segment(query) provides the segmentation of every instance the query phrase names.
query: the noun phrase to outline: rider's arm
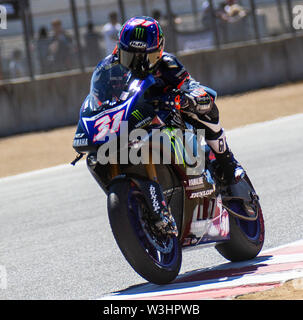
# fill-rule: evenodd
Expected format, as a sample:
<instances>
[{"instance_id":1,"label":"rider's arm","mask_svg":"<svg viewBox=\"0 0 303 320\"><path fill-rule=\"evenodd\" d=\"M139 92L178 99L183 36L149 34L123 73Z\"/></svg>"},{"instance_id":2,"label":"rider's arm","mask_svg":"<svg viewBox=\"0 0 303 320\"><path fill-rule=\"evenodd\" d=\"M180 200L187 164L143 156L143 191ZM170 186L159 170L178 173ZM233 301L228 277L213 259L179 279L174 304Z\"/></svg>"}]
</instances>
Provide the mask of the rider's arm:
<instances>
[{"instance_id":1,"label":"rider's arm","mask_svg":"<svg viewBox=\"0 0 303 320\"><path fill-rule=\"evenodd\" d=\"M179 90L184 93L184 97L187 103L183 104L184 109L190 108L192 111L204 114L208 112L212 107L217 95L215 91L209 88L202 85L198 82L193 79L184 67L176 57L170 54L165 53L163 57L163 75L168 84L169 83L168 87L174 88Z\"/></svg>"}]
</instances>

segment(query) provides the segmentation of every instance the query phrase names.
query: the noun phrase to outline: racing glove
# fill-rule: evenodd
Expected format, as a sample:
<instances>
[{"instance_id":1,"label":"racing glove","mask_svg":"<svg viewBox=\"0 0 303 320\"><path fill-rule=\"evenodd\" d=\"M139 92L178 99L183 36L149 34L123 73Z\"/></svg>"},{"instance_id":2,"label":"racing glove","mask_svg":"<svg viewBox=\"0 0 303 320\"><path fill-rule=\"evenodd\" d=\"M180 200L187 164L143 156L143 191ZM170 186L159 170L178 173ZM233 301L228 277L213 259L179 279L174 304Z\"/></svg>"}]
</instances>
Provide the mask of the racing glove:
<instances>
[{"instance_id":1,"label":"racing glove","mask_svg":"<svg viewBox=\"0 0 303 320\"><path fill-rule=\"evenodd\" d=\"M181 114L180 110L182 105L184 104L188 104L187 99L184 95L180 90L172 90L172 91L165 95L161 96L161 98L156 100L158 105L159 103L163 106L161 108L171 111L170 116L166 119L166 123L174 127L184 128L184 123Z\"/></svg>"},{"instance_id":2,"label":"racing glove","mask_svg":"<svg viewBox=\"0 0 303 320\"><path fill-rule=\"evenodd\" d=\"M196 112L203 114L207 113L211 109L212 105L212 101L210 95L201 87L199 87L187 92L184 92L184 94L187 99L187 105L185 102L182 107L181 105L181 110L185 111Z\"/></svg>"},{"instance_id":3,"label":"racing glove","mask_svg":"<svg viewBox=\"0 0 303 320\"><path fill-rule=\"evenodd\" d=\"M203 114L208 112L212 107L212 100L209 94L201 87L198 87L191 90L182 91L180 90L173 90L165 96L165 106L169 106L181 111L188 112L198 113Z\"/></svg>"}]
</instances>

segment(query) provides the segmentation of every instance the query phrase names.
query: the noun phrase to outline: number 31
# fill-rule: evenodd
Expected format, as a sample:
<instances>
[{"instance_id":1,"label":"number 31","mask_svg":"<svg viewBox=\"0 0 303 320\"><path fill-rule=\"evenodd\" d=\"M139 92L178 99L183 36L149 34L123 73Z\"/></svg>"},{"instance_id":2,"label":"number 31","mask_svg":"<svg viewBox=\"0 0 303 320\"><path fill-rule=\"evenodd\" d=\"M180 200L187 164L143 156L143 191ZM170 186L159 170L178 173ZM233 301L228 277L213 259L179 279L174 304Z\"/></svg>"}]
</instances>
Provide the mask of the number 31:
<instances>
[{"instance_id":1,"label":"number 31","mask_svg":"<svg viewBox=\"0 0 303 320\"><path fill-rule=\"evenodd\" d=\"M110 129L110 133L114 133L118 131L119 131L121 123L125 110L122 110L114 114L112 118L111 119L109 115L107 115L101 118L96 121L94 127L97 127L98 131L98 133L94 135L93 141L96 142L96 141L100 141L107 133Z\"/></svg>"}]
</instances>

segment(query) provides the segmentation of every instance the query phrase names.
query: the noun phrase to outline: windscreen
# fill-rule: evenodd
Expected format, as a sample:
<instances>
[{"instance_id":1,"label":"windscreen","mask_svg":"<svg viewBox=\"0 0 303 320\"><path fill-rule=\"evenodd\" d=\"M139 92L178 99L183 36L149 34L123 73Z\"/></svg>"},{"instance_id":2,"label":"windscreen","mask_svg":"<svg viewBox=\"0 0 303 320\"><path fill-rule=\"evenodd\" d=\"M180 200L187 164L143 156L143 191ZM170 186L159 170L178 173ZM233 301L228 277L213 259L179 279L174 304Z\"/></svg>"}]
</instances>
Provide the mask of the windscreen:
<instances>
[{"instance_id":1,"label":"windscreen","mask_svg":"<svg viewBox=\"0 0 303 320\"><path fill-rule=\"evenodd\" d=\"M109 108L113 107L116 103L120 101L124 101L130 97L131 93L128 87L131 81L131 72L120 64L117 64L113 66L102 66L96 69L92 77L91 83L90 94L90 108L95 110L91 111L99 110L103 108Z\"/></svg>"}]
</instances>

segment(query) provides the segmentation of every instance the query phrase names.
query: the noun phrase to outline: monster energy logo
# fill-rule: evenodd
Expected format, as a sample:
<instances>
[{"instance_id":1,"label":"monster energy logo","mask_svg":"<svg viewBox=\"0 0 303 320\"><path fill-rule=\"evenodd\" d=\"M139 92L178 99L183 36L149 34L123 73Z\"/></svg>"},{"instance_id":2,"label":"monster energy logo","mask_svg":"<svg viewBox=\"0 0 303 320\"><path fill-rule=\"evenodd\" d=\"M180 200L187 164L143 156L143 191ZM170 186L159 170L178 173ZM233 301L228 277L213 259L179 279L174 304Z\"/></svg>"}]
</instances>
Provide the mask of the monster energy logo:
<instances>
[{"instance_id":1,"label":"monster energy logo","mask_svg":"<svg viewBox=\"0 0 303 320\"><path fill-rule=\"evenodd\" d=\"M135 37L138 39L142 39L144 35L144 28L136 28L135 31Z\"/></svg>"},{"instance_id":2,"label":"monster energy logo","mask_svg":"<svg viewBox=\"0 0 303 320\"><path fill-rule=\"evenodd\" d=\"M140 121L141 119L142 121L144 117L143 116L139 110L136 110L131 113L136 119Z\"/></svg>"},{"instance_id":3,"label":"monster energy logo","mask_svg":"<svg viewBox=\"0 0 303 320\"><path fill-rule=\"evenodd\" d=\"M172 128L167 128L162 131L162 132L166 134L169 138L171 142L171 147L172 145L175 155L177 164L183 164L185 168L184 154L186 151L183 145L182 141L178 135L174 135L174 129ZM179 157L180 154L180 159Z\"/></svg>"}]
</instances>

